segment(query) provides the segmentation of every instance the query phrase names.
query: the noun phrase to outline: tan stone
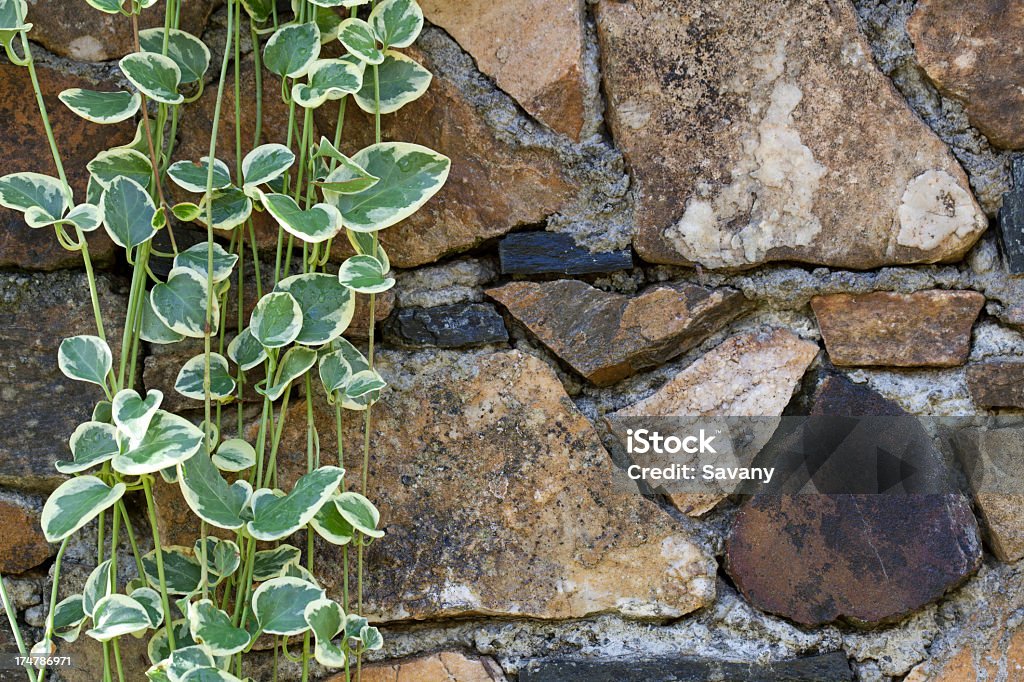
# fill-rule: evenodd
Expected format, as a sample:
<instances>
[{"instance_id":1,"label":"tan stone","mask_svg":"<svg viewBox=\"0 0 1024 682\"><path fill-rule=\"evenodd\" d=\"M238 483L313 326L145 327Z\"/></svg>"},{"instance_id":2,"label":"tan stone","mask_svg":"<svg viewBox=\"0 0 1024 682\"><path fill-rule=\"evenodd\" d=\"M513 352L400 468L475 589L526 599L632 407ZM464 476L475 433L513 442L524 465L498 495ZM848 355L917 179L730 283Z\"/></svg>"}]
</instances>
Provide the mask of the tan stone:
<instances>
[{"instance_id":1,"label":"tan stone","mask_svg":"<svg viewBox=\"0 0 1024 682\"><path fill-rule=\"evenodd\" d=\"M484 292L504 306L551 350L589 380L597 385L608 385L649 367L655 366L692 348L736 317L745 308L745 300L739 292L731 289L713 289L690 284L656 286L635 297L605 292L577 280L561 280L543 283L515 282Z\"/></svg>"},{"instance_id":2,"label":"tan stone","mask_svg":"<svg viewBox=\"0 0 1024 682\"><path fill-rule=\"evenodd\" d=\"M947 367L965 364L970 350L971 330L985 302L983 294L971 291L930 290L908 294L877 292L863 295L839 294L814 297L811 302L831 361L838 366L892 366L905 367L926 366Z\"/></svg>"},{"instance_id":3,"label":"tan stone","mask_svg":"<svg viewBox=\"0 0 1024 682\"><path fill-rule=\"evenodd\" d=\"M967 382L972 398L977 405L984 407L1009 407L1024 408L1024 363L1018 359L994 359L970 365L966 368Z\"/></svg>"},{"instance_id":4,"label":"tan stone","mask_svg":"<svg viewBox=\"0 0 1024 682\"><path fill-rule=\"evenodd\" d=\"M441 652L434 655L408 659L399 662L378 664L363 666L361 682L503 682L506 678L496 663L489 659L470 659L457 652ZM346 682L343 674L329 678L326 682Z\"/></svg>"},{"instance_id":5,"label":"tan stone","mask_svg":"<svg viewBox=\"0 0 1024 682\"><path fill-rule=\"evenodd\" d=\"M978 128L996 146L1017 149L1024 147L1024 134L1017 122L1024 116L1024 61L1018 47L1024 39L1024 9L1018 3L1005 0L977 0L970 2L955 0L922 0L917 5L907 24L907 29L914 44L917 61L942 92L962 102L972 125Z\"/></svg>"},{"instance_id":6,"label":"tan stone","mask_svg":"<svg viewBox=\"0 0 1024 682\"><path fill-rule=\"evenodd\" d=\"M0 537L0 571L5 575L18 574L41 564L52 556L55 550L48 543L42 532L40 517L43 500L0 491L0 527L7 529Z\"/></svg>"},{"instance_id":7,"label":"tan stone","mask_svg":"<svg viewBox=\"0 0 1024 682\"><path fill-rule=\"evenodd\" d=\"M526 111L555 131L578 140L585 121L584 102L586 95L582 72L584 33L584 3L580 0L529 0L513 4L483 0L425 0L421 3L426 19L446 30L475 60L480 70L493 78L498 86L518 101Z\"/></svg>"},{"instance_id":8,"label":"tan stone","mask_svg":"<svg viewBox=\"0 0 1024 682\"><path fill-rule=\"evenodd\" d=\"M643 259L654 262L737 269L779 259L861 269L888 264L953 260L962 256L986 227L986 219L970 192L966 176L944 144L913 113L875 64L849 1L793 3L784 0L600 0L596 9L610 128L633 170L637 200L635 248Z\"/></svg>"}]
</instances>

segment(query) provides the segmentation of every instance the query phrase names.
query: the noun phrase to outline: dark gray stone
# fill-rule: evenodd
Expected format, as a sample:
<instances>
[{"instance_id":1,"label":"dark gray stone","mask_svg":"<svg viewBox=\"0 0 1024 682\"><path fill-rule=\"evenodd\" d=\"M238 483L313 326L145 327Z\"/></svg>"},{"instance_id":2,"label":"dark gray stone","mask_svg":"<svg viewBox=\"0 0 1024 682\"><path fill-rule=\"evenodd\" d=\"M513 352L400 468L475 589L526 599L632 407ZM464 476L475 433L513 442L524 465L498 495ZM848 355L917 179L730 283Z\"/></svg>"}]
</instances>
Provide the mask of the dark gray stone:
<instances>
[{"instance_id":1,"label":"dark gray stone","mask_svg":"<svg viewBox=\"0 0 1024 682\"><path fill-rule=\"evenodd\" d=\"M1013 189L1004 195L1003 204L999 214L999 232L1001 240L1002 249L1009 272L1016 274L1024 274L1024 158L1014 158L1012 171L1013 181Z\"/></svg>"},{"instance_id":2,"label":"dark gray stone","mask_svg":"<svg viewBox=\"0 0 1024 682\"><path fill-rule=\"evenodd\" d=\"M496 343L508 342L508 334L503 320L493 305L484 303L439 306L430 308L408 308L399 310L385 322L383 329L385 340L393 345L405 347L425 347L456 348Z\"/></svg>"},{"instance_id":3,"label":"dark gray stone","mask_svg":"<svg viewBox=\"0 0 1024 682\"><path fill-rule=\"evenodd\" d=\"M715 661L688 657L666 658L644 661L551 661L532 664L520 673L520 682L705 682L709 680L720 682L838 682L854 679L848 660L842 653L835 653L763 664Z\"/></svg>"},{"instance_id":4,"label":"dark gray stone","mask_svg":"<svg viewBox=\"0 0 1024 682\"><path fill-rule=\"evenodd\" d=\"M580 274L610 272L633 268L632 254L630 249L597 253L577 244L571 235L546 232L528 232L509 235L502 240L499 247L502 274Z\"/></svg>"}]
</instances>

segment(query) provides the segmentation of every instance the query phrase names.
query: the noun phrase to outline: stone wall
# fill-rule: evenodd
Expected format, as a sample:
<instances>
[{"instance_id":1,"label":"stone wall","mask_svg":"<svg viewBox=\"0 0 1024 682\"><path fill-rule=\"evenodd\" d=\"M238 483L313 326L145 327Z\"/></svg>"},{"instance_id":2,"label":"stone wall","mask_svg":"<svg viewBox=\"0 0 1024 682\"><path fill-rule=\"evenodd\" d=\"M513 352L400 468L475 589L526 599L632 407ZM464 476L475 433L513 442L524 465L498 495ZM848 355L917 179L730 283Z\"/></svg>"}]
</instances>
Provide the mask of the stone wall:
<instances>
[{"instance_id":1,"label":"stone wall","mask_svg":"<svg viewBox=\"0 0 1024 682\"><path fill-rule=\"evenodd\" d=\"M838 680L1023 680L1024 524L1019 497L822 498L809 504L679 495L649 499L610 492L614 415L1021 415L1024 400L1024 163L1011 181L1014 150L1024 147L1024 70L1018 48L1024 38L1024 4L1002 0L819 0L793 3L780 0L421 0L430 25L412 51L436 76L427 96L385 121L384 136L433 146L454 161L448 186L420 214L384 233L399 285L378 311L381 368L391 387L376 413L371 481L388 535L370 550L368 608L384 625L387 646L363 681ZM52 554L37 526L42 500L61 480L52 466L96 395L60 376L54 359L60 338L88 330L91 316L83 273L47 232L29 230L14 213L0 209L0 526L0 565L27 629L42 627ZM117 85L115 60L128 50L127 27L67 0L28 0L40 70L57 137L83 193L84 164L99 151L130 139L132 124L91 129L61 107L56 93L82 84ZM46 170L48 154L23 70L0 62L0 171ZM124 315L127 273L103 234L93 232L102 303L113 320ZM141 382L173 399L172 379L190 350L153 348L141 360ZM179 155L192 159L207 142L215 87L208 90L179 126ZM219 45L225 16L219 0L187 0L183 27ZM157 489L164 540L189 545L195 532L172 488ZM306 431L295 418L285 432L282 467L304 460ZM85 540L70 547L65 563L71 581L82 580L93 557ZM336 452L332 411L314 404L325 453ZM332 591L341 580L340 559L324 545L321 578ZM265 136L275 142L284 113L268 104ZM354 120L349 148L366 144L366 121ZM127 649L128 670L143 670L145 651ZM80 661L97 661L95 651L77 642ZM96 679L83 669L63 679ZM231 125L220 132L231 149Z\"/></svg>"}]
</instances>

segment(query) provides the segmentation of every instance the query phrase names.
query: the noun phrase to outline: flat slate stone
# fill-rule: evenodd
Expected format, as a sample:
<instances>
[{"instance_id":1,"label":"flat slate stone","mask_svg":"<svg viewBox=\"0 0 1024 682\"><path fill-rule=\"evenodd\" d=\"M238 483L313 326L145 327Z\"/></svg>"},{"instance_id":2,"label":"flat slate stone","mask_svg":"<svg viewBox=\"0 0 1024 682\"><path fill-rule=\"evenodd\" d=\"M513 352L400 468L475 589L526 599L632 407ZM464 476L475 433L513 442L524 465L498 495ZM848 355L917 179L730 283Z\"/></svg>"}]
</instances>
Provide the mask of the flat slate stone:
<instances>
[{"instance_id":1,"label":"flat slate stone","mask_svg":"<svg viewBox=\"0 0 1024 682\"><path fill-rule=\"evenodd\" d=\"M425 347L456 348L507 342L509 337L502 318L493 305L484 303L474 303L438 306L429 308L401 308L383 324L384 339L390 344L403 347Z\"/></svg>"},{"instance_id":2,"label":"flat slate stone","mask_svg":"<svg viewBox=\"0 0 1024 682\"><path fill-rule=\"evenodd\" d=\"M1013 188L1004 195L1002 207L999 212L999 233L1002 246L1002 250L1009 272L1016 274L1024 274L1024 159L1015 158L1012 165Z\"/></svg>"},{"instance_id":3,"label":"flat slate stone","mask_svg":"<svg viewBox=\"0 0 1024 682\"><path fill-rule=\"evenodd\" d=\"M656 366L694 347L740 314L747 304L740 292L729 288L714 289L691 284L659 285L633 297L603 291L577 280L559 280L550 283L516 282L484 292L507 308L510 314L525 325L548 348L594 384L609 385L646 368Z\"/></svg>"},{"instance_id":4,"label":"flat slate stone","mask_svg":"<svg viewBox=\"0 0 1024 682\"><path fill-rule=\"evenodd\" d=\"M989 360L968 365L966 371L968 387L975 404L981 407L1009 407L1024 408L1024 360Z\"/></svg>"},{"instance_id":5,"label":"flat slate stone","mask_svg":"<svg viewBox=\"0 0 1024 682\"><path fill-rule=\"evenodd\" d=\"M577 244L570 234L544 232L514 233L504 238L499 245L501 268L502 274L581 274L611 272L633 268L632 252L628 249L597 253Z\"/></svg>"},{"instance_id":6,"label":"flat slate stone","mask_svg":"<svg viewBox=\"0 0 1024 682\"><path fill-rule=\"evenodd\" d=\"M530 665L519 673L520 682L707 682L711 680L719 682L841 682L855 679L845 654L836 652L823 655L781 661L764 664L720 661L689 657L676 657L634 661L550 661Z\"/></svg>"},{"instance_id":7,"label":"flat slate stone","mask_svg":"<svg viewBox=\"0 0 1024 682\"><path fill-rule=\"evenodd\" d=\"M979 530L968 499L958 494L808 494L782 495L763 493L743 503L726 543L726 568L741 593L755 607L811 627L839 620L872 625L896 620L941 597L972 574L980 564L982 554ZM819 388L812 414L842 417L898 416L905 414L898 406L865 387L855 386L842 377L829 377Z\"/></svg>"},{"instance_id":8,"label":"flat slate stone","mask_svg":"<svg viewBox=\"0 0 1024 682\"><path fill-rule=\"evenodd\" d=\"M930 290L906 294L875 292L863 295L851 294L838 294L814 297L811 302L831 361L838 366L952 367L964 364L969 356L972 328L985 302L984 295L973 291Z\"/></svg>"}]
</instances>

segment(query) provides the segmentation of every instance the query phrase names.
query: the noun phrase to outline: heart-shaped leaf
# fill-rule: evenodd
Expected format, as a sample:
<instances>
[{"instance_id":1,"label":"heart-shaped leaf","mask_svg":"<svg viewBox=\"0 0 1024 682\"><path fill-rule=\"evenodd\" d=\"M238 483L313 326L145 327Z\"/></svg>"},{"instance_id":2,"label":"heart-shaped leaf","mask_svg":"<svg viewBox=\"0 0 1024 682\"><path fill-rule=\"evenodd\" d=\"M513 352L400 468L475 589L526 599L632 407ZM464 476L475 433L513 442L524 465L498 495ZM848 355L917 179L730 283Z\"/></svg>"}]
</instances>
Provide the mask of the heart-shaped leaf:
<instances>
[{"instance_id":1,"label":"heart-shaped leaf","mask_svg":"<svg viewBox=\"0 0 1024 682\"><path fill-rule=\"evenodd\" d=\"M304 610L304 618L315 636L315 658L322 666L339 668L345 666L346 658L342 649L331 641L344 629L345 615L340 605L333 601L325 598L308 603Z\"/></svg>"},{"instance_id":2,"label":"heart-shaped leaf","mask_svg":"<svg viewBox=\"0 0 1024 682\"><path fill-rule=\"evenodd\" d=\"M407 143L390 142L373 145L358 152L351 160L371 174L382 179L367 190L354 194L340 194L325 192L328 201L340 210L344 226L355 231L372 232L387 228L410 216L439 191L447 179L451 164L450 159L421 146Z\"/></svg>"},{"instance_id":3,"label":"heart-shaped leaf","mask_svg":"<svg viewBox=\"0 0 1024 682\"><path fill-rule=\"evenodd\" d=\"M99 207L91 204L82 204L71 209L64 217L64 221L72 224L84 232L91 232L97 229L102 223L103 216Z\"/></svg>"},{"instance_id":4,"label":"heart-shaped leaf","mask_svg":"<svg viewBox=\"0 0 1024 682\"><path fill-rule=\"evenodd\" d=\"M332 404L334 392L344 389L352 375L352 370L341 351L336 351L323 355L319 362L319 375Z\"/></svg>"},{"instance_id":5,"label":"heart-shaped leaf","mask_svg":"<svg viewBox=\"0 0 1024 682\"><path fill-rule=\"evenodd\" d=\"M112 355L107 343L98 337L90 335L81 335L64 339L59 346L58 355L58 365L62 373L72 379L104 386L112 367Z\"/></svg>"},{"instance_id":6,"label":"heart-shaped leaf","mask_svg":"<svg viewBox=\"0 0 1024 682\"><path fill-rule=\"evenodd\" d=\"M111 487L95 476L81 476L64 482L51 494L44 505L41 517L41 523L44 534L48 542L59 542L79 529L120 499L125 491L125 484L118 483Z\"/></svg>"},{"instance_id":7,"label":"heart-shaped leaf","mask_svg":"<svg viewBox=\"0 0 1024 682\"><path fill-rule=\"evenodd\" d=\"M228 439L221 443L212 457L213 464L222 471L239 472L250 468L256 464L256 452L252 445L241 439Z\"/></svg>"},{"instance_id":8,"label":"heart-shaped leaf","mask_svg":"<svg viewBox=\"0 0 1024 682\"><path fill-rule=\"evenodd\" d=\"M345 20L340 24L338 39L350 53L354 55L364 62L370 64L380 64L384 59L384 53L377 45L377 35L369 24L361 19L353 17Z\"/></svg>"},{"instance_id":9,"label":"heart-shaped leaf","mask_svg":"<svg viewBox=\"0 0 1024 682\"><path fill-rule=\"evenodd\" d=\"M362 232L347 230L346 233L353 248L358 255L370 255L375 257L382 263L382 269L386 272L391 269L389 257L379 242L374 237L374 233Z\"/></svg>"},{"instance_id":10,"label":"heart-shaped leaf","mask_svg":"<svg viewBox=\"0 0 1024 682\"><path fill-rule=\"evenodd\" d=\"M379 86L380 113L385 114L393 113L422 96L427 90L432 80L432 74L416 61L406 55L389 50L385 54L384 60L377 68L377 82ZM360 91L353 96L359 107L368 113L374 113L377 105L377 91L372 77L366 77Z\"/></svg>"},{"instance_id":11,"label":"heart-shaped leaf","mask_svg":"<svg viewBox=\"0 0 1024 682\"><path fill-rule=\"evenodd\" d=\"M370 174L364 169L347 157L336 150L327 140L323 139L320 144L318 154L334 160L336 165L335 170L330 173L325 180L317 183L324 191L336 194L354 194L365 191L377 184L379 178Z\"/></svg>"},{"instance_id":12,"label":"heart-shaped leaf","mask_svg":"<svg viewBox=\"0 0 1024 682\"><path fill-rule=\"evenodd\" d=\"M266 396L273 401L278 400L290 386L291 382L305 374L315 363L317 358L317 352L305 347L295 346L286 352L278 366L272 384L264 388L257 386L257 391L261 394Z\"/></svg>"},{"instance_id":13,"label":"heart-shaped leaf","mask_svg":"<svg viewBox=\"0 0 1024 682\"><path fill-rule=\"evenodd\" d=\"M125 0L86 0L87 4L96 9L109 14L120 14Z\"/></svg>"},{"instance_id":14,"label":"heart-shaped leaf","mask_svg":"<svg viewBox=\"0 0 1024 682\"><path fill-rule=\"evenodd\" d=\"M309 523L319 535L333 545L343 546L351 542L355 534L354 528L341 514L333 498L332 501L324 505L317 514Z\"/></svg>"},{"instance_id":15,"label":"heart-shaped leaf","mask_svg":"<svg viewBox=\"0 0 1024 682\"><path fill-rule=\"evenodd\" d=\"M186 337L203 338L207 315L207 279L192 269L178 267L171 270L167 282L155 285L150 294L152 306L157 317L171 330ZM214 297L211 318L213 326L211 333L215 333L219 318L219 306L217 297Z\"/></svg>"},{"instance_id":16,"label":"heart-shaped leaf","mask_svg":"<svg viewBox=\"0 0 1024 682\"><path fill-rule=\"evenodd\" d=\"M156 314L152 305L151 297L148 293L144 298L142 305L142 322L140 332L140 337L147 342L158 344L171 344L182 340L186 337L170 329Z\"/></svg>"},{"instance_id":17,"label":"heart-shaped leaf","mask_svg":"<svg viewBox=\"0 0 1024 682\"><path fill-rule=\"evenodd\" d=\"M354 94L362 88L365 65L361 63L355 63L350 59L325 59L314 62L308 73L308 84L296 84L292 91L293 97L300 106L307 108L316 108L330 100L338 100L348 94Z\"/></svg>"},{"instance_id":18,"label":"heart-shaped leaf","mask_svg":"<svg viewBox=\"0 0 1024 682\"><path fill-rule=\"evenodd\" d=\"M273 0L240 0L242 5L253 21L257 23L264 23L271 17L273 10Z\"/></svg>"},{"instance_id":19,"label":"heart-shaped leaf","mask_svg":"<svg viewBox=\"0 0 1024 682\"><path fill-rule=\"evenodd\" d=\"M140 587L133 590L129 596L143 607L148 615L149 627L154 629L160 626L163 621L164 615L161 600L161 595L155 590L149 587Z\"/></svg>"},{"instance_id":20,"label":"heart-shaped leaf","mask_svg":"<svg viewBox=\"0 0 1024 682\"><path fill-rule=\"evenodd\" d=\"M279 348L287 345L297 338L302 326L302 311L296 299L286 292L272 292L263 296L257 303L251 316L249 329L254 338L266 348Z\"/></svg>"},{"instance_id":21,"label":"heart-shaped leaf","mask_svg":"<svg viewBox=\"0 0 1024 682\"><path fill-rule=\"evenodd\" d=\"M241 559L239 547L231 540L208 536L206 540L208 573L219 578L225 578L233 574L239 568ZM202 539L197 539L194 545L193 554L202 561Z\"/></svg>"},{"instance_id":22,"label":"heart-shaped leaf","mask_svg":"<svg viewBox=\"0 0 1024 682\"><path fill-rule=\"evenodd\" d=\"M246 630L234 627L230 617L224 612L217 608L211 600L203 599L189 605L188 619L192 636L196 642L205 646L215 656L230 656L243 650L249 644L250 636Z\"/></svg>"},{"instance_id":23,"label":"heart-shaped leaf","mask_svg":"<svg viewBox=\"0 0 1024 682\"><path fill-rule=\"evenodd\" d=\"M295 154L287 147L277 143L260 145L247 154L243 160L242 169L245 186L253 188L263 184L271 182L282 176L295 162Z\"/></svg>"},{"instance_id":24,"label":"heart-shaped leaf","mask_svg":"<svg viewBox=\"0 0 1024 682\"><path fill-rule=\"evenodd\" d=\"M111 586L110 573L112 563L109 559L97 565L89 575L83 587L83 609L86 615L90 617L94 615L96 604L112 592Z\"/></svg>"},{"instance_id":25,"label":"heart-shaped leaf","mask_svg":"<svg viewBox=\"0 0 1024 682\"><path fill-rule=\"evenodd\" d=\"M207 277L208 259L208 242L204 241L196 244L181 252L174 258L174 267L184 267L192 269L204 277ZM227 252L220 244L213 242L213 282L218 283L227 279L231 274L239 259L238 255Z\"/></svg>"},{"instance_id":26,"label":"heart-shaped leaf","mask_svg":"<svg viewBox=\"0 0 1024 682\"><path fill-rule=\"evenodd\" d=\"M83 607L83 595L72 595L59 602L55 607L51 622L54 634L67 642L72 643L77 640L86 616Z\"/></svg>"},{"instance_id":27,"label":"heart-shaped leaf","mask_svg":"<svg viewBox=\"0 0 1024 682\"><path fill-rule=\"evenodd\" d=\"M376 294L386 291L394 286L395 280L387 276L383 269L383 264L372 256L357 255L351 257L344 262L340 268L338 278L341 284L354 291L365 294Z\"/></svg>"},{"instance_id":28,"label":"heart-shaped leaf","mask_svg":"<svg viewBox=\"0 0 1024 682\"><path fill-rule=\"evenodd\" d=\"M272 579L266 582L255 591L252 598L253 611L263 632L268 634L287 635L298 635L310 628L303 615L308 604L325 598L324 590L298 578L282 577Z\"/></svg>"},{"instance_id":29,"label":"heart-shaped leaf","mask_svg":"<svg viewBox=\"0 0 1024 682\"><path fill-rule=\"evenodd\" d=\"M69 109L79 116L89 121L101 124L110 124L122 122L134 116L138 111L141 105L141 98L138 92L117 91L113 92L103 92L74 88L61 91L59 98Z\"/></svg>"},{"instance_id":30,"label":"heart-shaped leaf","mask_svg":"<svg viewBox=\"0 0 1024 682\"><path fill-rule=\"evenodd\" d=\"M193 645L176 649L169 657L167 667L168 682L220 682L220 677L212 677L205 672L211 669L215 670L216 662L212 654L206 646ZM199 673L199 677L192 677L194 673ZM187 613L187 607L181 610Z\"/></svg>"},{"instance_id":31,"label":"heart-shaped leaf","mask_svg":"<svg viewBox=\"0 0 1024 682\"><path fill-rule=\"evenodd\" d=\"M163 396L162 392L156 389L148 390L145 400L134 389L123 389L114 396L112 403L112 417L119 430L129 438L130 443L135 444L140 443L153 418L162 402Z\"/></svg>"},{"instance_id":32,"label":"heart-shaped leaf","mask_svg":"<svg viewBox=\"0 0 1024 682\"><path fill-rule=\"evenodd\" d=\"M131 249L151 239L157 233L152 224L156 209L150 196L140 184L126 177L118 177L111 182L108 188L104 190L101 201L105 229L114 242L125 249Z\"/></svg>"},{"instance_id":33,"label":"heart-shaped leaf","mask_svg":"<svg viewBox=\"0 0 1024 682\"><path fill-rule=\"evenodd\" d=\"M151 662L155 665L164 663L170 658L171 651L167 641L167 633L166 628L159 628L151 638L147 647L147 653ZM190 633L187 619L181 618L173 621L172 626L176 647L185 648L195 644ZM156 678L151 678L153 682L157 682ZM147 671L148 676L151 671Z\"/></svg>"},{"instance_id":34,"label":"heart-shaped leaf","mask_svg":"<svg viewBox=\"0 0 1024 682\"><path fill-rule=\"evenodd\" d=\"M93 618L94 627L85 633L91 637L101 642L105 642L122 635L143 631L149 628L150 617L145 607L127 595L115 593L104 597L96 606Z\"/></svg>"},{"instance_id":35,"label":"heart-shaped leaf","mask_svg":"<svg viewBox=\"0 0 1024 682\"><path fill-rule=\"evenodd\" d=\"M133 446L124 439L119 439L122 451L112 459L112 467L120 473L126 475L138 475L155 473L163 469L187 460L198 452L204 440L204 434L200 429L182 417L158 409L153 417L149 427L144 436L138 444Z\"/></svg>"},{"instance_id":36,"label":"heart-shaped leaf","mask_svg":"<svg viewBox=\"0 0 1024 682\"><path fill-rule=\"evenodd\" d=\"M289 565L298 564L301 557L301 551L292 545L282 544L272 549L257 551L254 556L253 573L253 581L262 582L280 576L283 570Z\"/></svg>"},{"instance_id":37,"label":"heart-shaped leaf","mask_svg":"<svg viewBox=\"0 0 1024 682\"><path fill-rule=\"evenodd\" d=\"M363 410L379 400L381 391L386 387L386 383L375 370L365 370L354 373L344 387L341 393L342 404L345 409L358 411Z\"/></svg>"},{"instance_id":38,"label":"heart-shaped leaf","mask_svg":"<svg viewBox=\"0 0 1024 682\"><path fill-rule=\"evenodd\" d=\"M134 181L144 188L148 187L151 179L152 167L149 159L140 152L130 149L115 148L98 154L87 166L91 176L103 189L108 189L113 181L123 177Z\"/></svg>"},{"instance_id":39,"label":"heart-shaped leaf","mask_svg":"<svg viewBox=\"0 0 1024 682\"><path fill-rule=\"evenodd\" d=\"M204 448L184 463L178 464L179 474L178 479L184 499L192 511L199 517L215 527L233 530L241 527L246 521L246 508L253 491L248 482L241 479L229 485L212 462Z\"/></svg>"},{"instance_id":40,"label":"heart-shaped leaf","mask_svg":"<svg viewBox=\"0 0 1024 682\"><path fill-rule=\"evenodd\" d=\"M380 517L379 511L367 498L356 492L348 491L342 493L335 498L335 502L342 517L346 520L357 530L370 537L379 538L384 536L384 532L377 529Z\"/></svg>"},{"instance_id":41,"label":"heart-shaped leaf","mask_svg":"<svg viewBox=\"0 0 1024 682\"><path fill-rule=\"evenodd\" d=\"M268 70L281 77L297 78L305 75L310 67L320 54L321 46L321 33L315 22L299 24L289 24L276 31L268 41L264 49L264 62Z\"/></svg>"},{"instance_id":42,"label":"heart-shaped leaf","mask_svg":"<svg viewBox=\"0 0 1024 682\"><path fill-rule=\"evenodd\" d=\"M359 638L363 645L363 650L379 650L383 648L384 641L379 629L373 626L365 625L360 630Z\"/></svg>"},{"instance_id":43,"label":"heart-shaped leaf","mask_svg":"<svg viewBox=\"0 0 1024 682\"><path fill-rule=\"evenodd\" d=\"M338 234L342 226L342 216L334 206L324 203L319 203L306 210L301 209L292 197L282 194L264 194L261 198L266 209L277 221L285 231L308 243L324 242Z\"/></svg>"},{"instance_id":44,"label":"heart-shaped leaf","mask_svg":"<svg viewBox=\"0 0 1024 682\"><path fill-rule=\"evenodd\" d=\"M355 308L355 298L347 288L336 277L323 273L311 273L291 276L279 282L275 289L291 294L299 304L303 318L302 327L295 342L302 345L319 346L330 342L339 337L348 327L353 317Z\"/></svg>"},{"instance_id":45,"label":"heart-shaped leaf","mask_svg":"<svg viewBox=\"0 0 1024 682\"><path fill-rule=\"evenodd\" d=\"M331 466L324 466L300 478L291 492L283 497L277 497L270 490L260 489L253 494L253 520L247 524L250 535L259 540L278 540L286 537L308 523L335 492L340 484L344 475L344 470Z\"/></svg>"},{"instance_id":46,"label":"heart-shaped leaf","mask_svg":"<svg viewBox=\"0 0 1024 682\"><path fill-rule=\"evenodd\" d=\"M386 48L393 47L402 48L410 46L420 34L424 23L424 16L416 0L384 0L378 3L370 15L369 22L378 38Z\"/></svg>"},{"instance_id":47,"label":"heart-shaped leaf","mask_svg":"<svg viewBox=\"0 0 1024 682\"><path fill-rule=\"evenodd\" d=\"M183 366L176 377L175 390L185 397L201 401L205 400L205 354L201 354L189 359ZM235 379L231 376L227 360L222 356L216 353L210 353L210 388L212 400L223 402L233 399L235 390L237 385Z\"/></svg>"},{"instance_id":48,"label":"heart-shaped leaf","mask_svg":"<svg viewBox=\"0 0 1024 682\"><path fill-rule=\"evenodd\" d=\"M211 58L210 51L200 39L184 31L176 29L170 29L167 33L167 56L178 66L180 74L180 83L187 84L199 81L209 68ZM165 30L161 27L142 30L139 34L139 40L143 50L152 53L163 53L165 40Z\"/></svg>"},{"instance_id":49,"label":"heart-shaped leaf","mask_svg":"<svg viewBox=\"0 0 1024 682\"><path fill-rule=\"evenodd\" d=\"M199 164L186 160L177 161L170 166L167 171L168 176L179 186L189 192L198 193L206 193L209 169L209 158L203 156ZM231 177L229 167L222 161L215 159L213 163L213 190L221 190L231 186Z\"/></svg>"},{"instance_id":50,"label":"heart-shaped leaf","mask_svg":"<svg viewBox=\"0 0 1024 682\"><path fill-rule=\"evenodd\" d=\"M177 546L164 546L161 553L167 590L169 594L185 595L194 593L200 586L202 569L200 563L192 555L188 548ZM142 557L142 562L146 579L150 586L156 589L160 589L160 584L155 549Z\"/></svg>"},{"instance_id":51,"label":"heart-shaped leaf","mask_svg":"<svg viewBox=\"0 0 1024 682\"><path fill-rule=\"evenodd\" d=\"M181 81L181 72L177 64L171 59L162 55L149 52L138 52L127 55L120 60L119 65L126 78L145 95L154 101L165 104L179 104L185 99L178 92L178 87Z\"/></svg>"},{"instance_id":52,"label":"heart-shaped leaf","mask_svg":"<svg viewBox=\"0 0 1024 682\"><path fill-rule=\"evenodd\" d=\"M266 349L252 334L250 328L247 327L228 344L227 352L230 359L244 371L249 371L263 362L267 357Z\"/></svg>"},{"instance_id":53,"label":"heart-shaped leaf","mask_svg":"<svg viewBox=\"0 0 1024 682\"><path fill-rule=\"evenodd\" d=\"M245 222L251 214L253 207L251 199L240 189L233 186L223 190L214 192L210 199L210 210L212 214L212 229L225 231L230 230ZM200 213L198 221L205 226L207 222L207 214L205 210Z\"/></svg>"},{"instance_id":54,"label":"heart-shaped leaf","mask_svg":"<svg viewBox=\"0 0 1024 682\"><path fill-rule=\"evenodd\" d=\"M27 12L27 6L24 0L0 0L0 44L8 46L20 32L27 31L32 28L32 24L26 22Z\"/></svg>"},{"instance_id":55,"label":"heart-shaped leaf","mask_svg":"<svg viewBox=\"0 0 1024 682\"><path fill-rule=\"evenodd\" d=\"M54 221L59 220L65 213L73 202L71 190L56 178L32 172L21 172L0 177L0 205L25 213L34 207L44 216Z\"/></svg>"},{"instance_id":56,"label":"heart-shaped leaf","mask_svg":"<svg viewBox=\"0 0 1024 682\"><path fill-rule=\"evenodd\" d=\"M88 421L78 426L71 436L69 443L73 458L71 462L62 460L56 462L56 467L59 472L67 474L79 473L113 458L120 451L116 438L116 429L112 424L95 421Z\"/></svg>"}]
</instances>

